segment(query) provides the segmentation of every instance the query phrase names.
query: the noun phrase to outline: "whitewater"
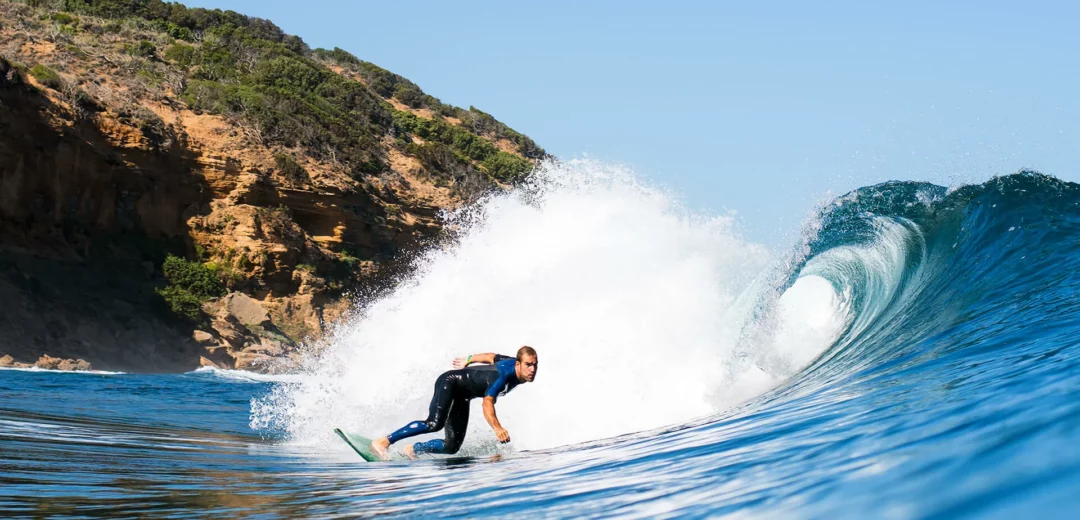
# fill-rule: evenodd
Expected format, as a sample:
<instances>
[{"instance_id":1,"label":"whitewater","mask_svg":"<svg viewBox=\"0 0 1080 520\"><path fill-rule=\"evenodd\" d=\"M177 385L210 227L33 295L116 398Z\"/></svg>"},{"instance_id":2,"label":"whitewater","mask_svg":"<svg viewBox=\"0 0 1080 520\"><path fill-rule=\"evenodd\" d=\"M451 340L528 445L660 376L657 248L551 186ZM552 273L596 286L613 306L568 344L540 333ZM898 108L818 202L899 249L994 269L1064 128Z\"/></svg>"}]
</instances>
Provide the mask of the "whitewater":
<instances>
[{"instance_id":1,"label":"whitewater","mask_svg":"<svg viewBox=\"0 0 1080 520\"><path fill-rule=\"evenodd\" d=\"M454 516L785 517L993 517L1026 514L1065 518L1080 505L1080 400L1080 307L1075 304L1080 278L1080 186L1027 171L953 189L914 181L867 186L822 204L792 235L800 237L785 251L773 252L742 237L733 214L707 215L685 210L676 195L642 182L625 168L584 160L545 163L527 183L447 215L449 235L414 256L412 272L380 294L359 296L353 313L320 342L306 346L302 367L290 374L266 375L206 369L184 374L67 373L0 370L0 515ZM541 364L535 381L498 400L498 414L514 441L500 446L474 403L463 451L453 456L366 464L331 432L336 427L376 437L426 415L433 381L455 357L487 351L512 355L521 344L536 348Z\"/></svg>"},{"instance_id":2,"label":"whitewater","mask_svg":"<svg viewBox=\"0 0 1080 520\"><path fill-rule=\"evenodd\" d=\"M450 246L434 249L416 260L416 273L339 329L326 349L308 358L301 384L278 386L270 396L255 400L253 429L279 427L296 443L338 444L333 428L384 434L426 413L433 380L458 356L486 352L514 353L520 345L532 345L541 354L543 375L537 384L522 388L499 414L514 427L515 449L550 448L671 425L724 409L792 374L826 347L843 321L830 285L804 283L773 321L795 325L818 308L830 309L829 316L812 318L833 328L796 326L817 341L792 336L780 344L740 345L757 305L768 304L770 286L761 278L769 262L765 249L737 238L731 217L697 217L681 211L668 194L638 184L629 172L585 161L549 165L518 191L497 195L448 218L459 235ZM486 424L477 419L467 436L488 439ZM734 371L738 356L753 352L758 362Z\"/></svg>"}]
</instances>

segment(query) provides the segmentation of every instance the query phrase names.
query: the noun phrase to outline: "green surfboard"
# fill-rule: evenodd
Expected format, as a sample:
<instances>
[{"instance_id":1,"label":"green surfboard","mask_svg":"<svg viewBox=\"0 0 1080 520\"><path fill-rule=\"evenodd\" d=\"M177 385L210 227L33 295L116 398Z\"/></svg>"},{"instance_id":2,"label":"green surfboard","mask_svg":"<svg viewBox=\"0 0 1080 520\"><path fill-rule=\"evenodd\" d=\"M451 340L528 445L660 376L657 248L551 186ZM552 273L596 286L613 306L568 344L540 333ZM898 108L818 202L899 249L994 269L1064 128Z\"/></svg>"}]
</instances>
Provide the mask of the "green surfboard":
<instances>
[{"instance_id":1,"label":"green surfboard","mask_svg":"<svg viewBox=\"0 0 1080 520\"><path fill-rule=\"evenodd\" d=\"M371 440L359 435L342 431L341 429L335 428L334 431L336 433L365 460L369 462L374 462L383 461L377 454L372 451L371 446Z\"/></svg>"}]
</instances>

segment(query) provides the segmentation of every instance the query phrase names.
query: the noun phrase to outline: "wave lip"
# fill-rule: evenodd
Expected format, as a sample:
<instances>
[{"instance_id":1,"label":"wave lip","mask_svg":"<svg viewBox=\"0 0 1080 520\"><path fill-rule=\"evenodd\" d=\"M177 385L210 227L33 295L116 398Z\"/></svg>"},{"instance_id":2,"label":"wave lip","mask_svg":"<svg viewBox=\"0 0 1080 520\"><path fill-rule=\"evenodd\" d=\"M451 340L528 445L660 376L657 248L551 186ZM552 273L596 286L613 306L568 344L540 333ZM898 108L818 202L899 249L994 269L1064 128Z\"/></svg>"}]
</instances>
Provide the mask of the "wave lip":
<instances>
[{"instance_id":1,"label":"wave lip","mask_svg":"<svg viewBox=\"0 0 1080 520\"><path fill-rule=\"evenodd\" d=\"M822 227L800 272L828 278L841 294L850 294L855 316L851 326L822 359L843 358L852 368L871 368L918 347L924 339L968 323L982 313L1000 318L994 312L1014 305L1015 299L1035 297L1042 291L1056 292L1076 284L1072 275L1080 266L1070 250L1077 228L1080 186L1033 172L1023 172L952 190L923 183L889 183L863 188L841 198L822 213ZM1064 286L1051 287L1046 280L1056 280Z\"/></svg>"}]
</instances>

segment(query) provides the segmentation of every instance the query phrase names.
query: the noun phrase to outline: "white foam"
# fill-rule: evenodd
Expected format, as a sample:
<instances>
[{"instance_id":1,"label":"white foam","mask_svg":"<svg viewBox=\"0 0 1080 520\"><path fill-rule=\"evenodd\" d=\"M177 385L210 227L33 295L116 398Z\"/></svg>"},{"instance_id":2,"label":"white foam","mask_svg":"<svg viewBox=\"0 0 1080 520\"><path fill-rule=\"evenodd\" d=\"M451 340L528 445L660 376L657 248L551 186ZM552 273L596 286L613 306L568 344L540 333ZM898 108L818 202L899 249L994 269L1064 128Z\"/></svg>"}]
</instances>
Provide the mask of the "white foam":
<instances>
[{"instance_id":1,"label":"white foam","mask_svg":"<svg viewBox=\"0 0 1080 520\"><path fill-rule=\"evenodd\" d=\"M807 275L799 278L778 299L763 322L755 325L769 329L753 337L761 343L750 346L749 352L741 352L730 363L733 375L726 393L717 398L717 408L733 405L757 395L777 385L806 366L832 345L851 322L850 294L838 294L830 281L819 276Z\"/></svg>"},{"instance_id":2,"label":"white foam","mask_svg":"<svg viewBox=\"0 0 1080 520\"><path fill-rule=\"evenodd\" d=\"M607 437L683 422L735 403L727 393L738 379L755 377L750 369L731 374L731 360L764 287L760 278L770 260L765 248L739 239L730 216L691 215L678 208L666 193L640 185L628 171L588 161L544 165L531 189L495 196L454 217L462 234L456 246L426 254L416 275L387 297L370 305L360 318L338 330L329 348L306 359L303 377L253 402L252 427L284 429L295 443L331 444L334 426L376 437L426 415L434 381L455 356L490 351L512 355L520 345L529 344L538 350L540 366L535 383L524 385L499 401L498 414L519 449L535 449ZM823 301L840 314L835 293L807 280L782 302L781 337L795 338L806 323L826 329L835 325L835 315L822 316L816 302ZM783 349L760 359L784 359L762 369L773 384L829 345L808 341L777 341ZM491 433L474 401L467 445L491 441Z\"/></svg>"},{"instance_id":3,"label":"white foam","mask_svg":"<svg viewBox=\"0 0 1080 520\"><path fill-rule=\"evenodd\" d=\"M246 382L295 382L303 380L303 376L292 374L266 374L241 370L225 369L203 366L187 374L197 374L208 375L228 380Z\"/></svg>"}]
</instances>

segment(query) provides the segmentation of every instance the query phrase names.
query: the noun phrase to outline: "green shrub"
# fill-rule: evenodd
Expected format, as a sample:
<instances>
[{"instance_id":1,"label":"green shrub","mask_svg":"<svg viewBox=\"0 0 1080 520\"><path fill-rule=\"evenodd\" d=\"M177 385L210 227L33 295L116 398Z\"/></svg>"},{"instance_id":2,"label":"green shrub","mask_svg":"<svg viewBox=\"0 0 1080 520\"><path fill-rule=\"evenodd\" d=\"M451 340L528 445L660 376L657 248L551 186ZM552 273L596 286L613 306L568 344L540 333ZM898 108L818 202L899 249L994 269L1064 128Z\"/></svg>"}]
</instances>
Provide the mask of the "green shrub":
<instances>
[{"instance_id":1,"label":"green shrub","mask_svg":"<svg viewBox=\"0 0 1080 520\"><path fill-rule=\"evenodd\" d=\"M205 265L209 271L228 288L237 288L246 278L242 272L235 268L228 262L209 262Z\"/></svg>"},{"instance_id":2,"label":"green shrub","mask_svg":"<svg viewBox=\"0 0 1080 520\"><path fill-rule=\"evenodd\" d=\"M531 170L533 166L532 162L512 154L503 151L499 151L485 160L481 164L482 168L490 175L494 178L506 182L511 182L521 178Z\"/></svg>"},{"instance_id":3,"label":"green shrub","mask_svg":"<svg viewBox=\"0 0 1080 520\"><path fill-rule=\"evenodd\" d=\"M198 66L193 75L194 78L215 81L228 81L236 79L240 76L235 57L229 49L220 46L216 47L207 45L203 45L195 56L195 62Z\"/></svg>"},{"instance_id":4,"label":"green shrub","mask_svg":"<svg viewBox=\"0 0 1080 520\"><path fill-rule=\"evenodd\" d=\"M70 25L60 25L59 30L61 36L68 40L72 39L77 35L77 30L74 26Z\"/></svg>"},{"instance_id":5,"label":"green shrub","mask_svg":"<svg viewBox=\"0 0 1080 520\"><path fill-rule=\"evenodd\" d=\"M289 154L275 154L275 163L278 169L283 176L290 181L299 184L303 184L309 181L310 177L305 168L296 161Z\"/></svg>"},{"instance_id":6,"label":"green shrub","mask_svg":"<svg viewBox=\"0 0 1080 520\"><path fill-rule=\"evenodd\" d=\"M167 34L171 37L176 39L190 41L194 41L194 34L191 29L176 24L170 21L159 19L154 20L153 26L158 30Z\"/></svg>"},{"instance_id":7,"label":"green shrub","mask_svg":"<svg viewBox=\"0 0 1080 520\"><path fill-rule=\"evenodd\" d=\"M156 53L156 48L154 44L147 40L139 40L138 42L128 45L126 49L127 53L133 56L146 57L153 57Z\"/></svg>"},{"instance_id":8,"label":"green shrub","mask_svg":"<svg viewBox=\"0 0 1080 520\"><path fill-rule=\"evenodd\" d=\"M452 130L450 143L454 149L473 160L483 161L497 154L498 150L489 140L479 137L474 134L464 131L456 127L450 127Z\"/></svg>"},{"instance_id":9,"label":"green shrub","mask_svg":"<svg viewBox=\"0 0 1080 520\"><path fill-rule=\"evenodd\" d=\"M167 48L164 54L164 58L174 63L181 68L185 69L195 64L198 56L197 49L193 46L181 43L177 43Z\"/></svg>"},{"instance_id":10,"label":"green shrub","mask_svg":"<svg viewBox=\"0 0 1080 520\"><path fill-rule=\"evenodd\" d=\"M393 97L411 108L420 108L423 106L424 94L417 88L413 85L408 85L400 84L395 88Z\"/></svg>"},{"instance_id":11,"label":"green shrub","mask_svg":"<svg viewBox=\"0 0 1080 520\"><path fill-rule=\"evenodd\" d=\"M386 164L376 156L372 155L367 160L359 162L351 171L354 176L372 175L381 173L386 170Z\"/></svg>"},{"instance_id":12,"label":"green shrub","mask_svg":"<svg viewBox=\"0 0 1080 520\"><path fill-rule=\"evenodd\" d=\"M547 154L529 138L511 129L488 114L470 105L470 109L455 116L462 120L462 126L467 129L478 134L487 135L496 140L505 138L517 145L521 154L528 158L540 158Z\"/></svg>"},{"instance_id":13,"label":"green shrub","mask_svg":"<svg viewBox=\"0 0 1080 520\"><path fill-rule=\"evenodd\" d=\"M358 66L362 62L352 54L337 47L332 50L327 50L322 48L318 48L313 51L313 55L323 59L328 59L344 66L349 65Z\"/></svg>"},{"instance_id":14,"label":"green shrub","mask_svg":"<svg viewBox=\"0 0 1080 520\"><path fill-rule=\"evenodd\" d=\"M202 300L223 296L225 291L220 282L211 269L199 262L188 260L169 254L162 265L162 270L171 285L179 288Z\"/></svg>"},{"instance_id":15,"label":"green shrub","mask_svg":"<svg viewBox=\"0 0 1080 520\"><path fill-rule=\"evenodd\" d=\"M357 71L371 89L381 96L385 98L391 97L395 89L400 77L378 66L368 62L361 61L357 67Z\"/></svg>"},{"instance_id":16,"label":"green shrub","mask_svg":"<svg viewBox=\"0 0 1080 520\"><path fill-rule=\"evenodd\" d=\"M84 51L76 45L68 43L63 46L64 50L76 56L85 58L87 55L85 51Z\"/></svg>"},{"instance_id":17,"label":"green shrub","mask_svg":"<svg viewBox=\"0 0 1080 520\"><path fill-rule=\"evenodd\" d=\"M192 322L202 321L203 317L201 305L208 299L224 295L225 290L215 273L202 263L189 261L171 254L166 257L162 265L162 270L168 281L166 287L157 290L174 313Z\"/></svg>"},{"instance_id":18,"label":"green shrub","mask_svg":"<svg viewBox=\"0 0 1080 520\"><path fill-rule=\"evenodd\" d=\"M158 289L157 292L165 301L172 312L191 322L198 322L203 321L202 300L188 292L176 286L169 285L162 289Z\"/></svg>"},{"instance_id":19,"label":"green shrub","mask_svg":"<svg viewBox=\"0 0 1080 520\"><path fill-rule=\"evenodd\" d=\"M51 19L62 25L78 26L79 22L79 18L68 13L62 12L56 12L51 14Z\"/></svg>"},{"instance_id":20,"label":"green shrub","mask_svg":"<svg viewBox=\"0 0 1080 520\"><path fill-rule=\"evenodd\" d=\"M497 155L499 151L489 140L478 136L464 129L440 120L424 119L408 112L394 111L393 116L394 129L400 133L412 133L426 140L438 142L450 146L456 154L469 159L482 162ZM507 161L502 158L501 162Z\"/></svg>"},{"instance_id":21,"label":"green shrub","mask_svg":"<svg viewBox=\"0 0 1080 520\"><path fill-rule=\"evenodd\" d=\"M260 62L256 67L253 74L252 80L260 84L270 87L276 87L288 91L299 93L313 92L321 85L328 80L329 73L306 60L290 57L279 57Z\"/></svg>"},{"instance_id":22,"label":"green shrub","mask_svg":"<svg viewBox=\"0 0 1080 520\"><path fill-rule=\"evenodd\" d=\"M469 164L466 158L454 152L450 147L438 142L429 142L422 145L410 143L406 148L406 153L415 156L432 173L440 172L452 175L468 168Z\"/></svg>"},{"instance_id":23,"label":"green shrub","mask_svg":"<svg viewBox=\"0 0 1080 520\"><path fill-rule=\"evenodd\" d=\"M355 256L353 252L346 249L338 253L335 263L336 265L332 276L339 279L351 276L361 263L361 259Z\"/></svg>"},{"instance_id":24,"label":"green shrub","mask_svg":"<svg viewBox=\"0 0 1080 520\"><path fill-rule=\"evenodd\" d=\"M159 72L150 67L142 66L136 72L136 76L147 80L147 84L152 85L160 86L162 82L163 78Z\"/></svg>"},{"instance_id":25,"label":"green shrub","mask_svg":"<svg viewBox=\"0 0 1080 520\"><path fill-rule=\"evenodd\" d=\"M47 87L57 90L63 87L63 82L58 73L43 64L39 63L30 69L29 72L33 77Z\"/></svg>"}]
</instances>

